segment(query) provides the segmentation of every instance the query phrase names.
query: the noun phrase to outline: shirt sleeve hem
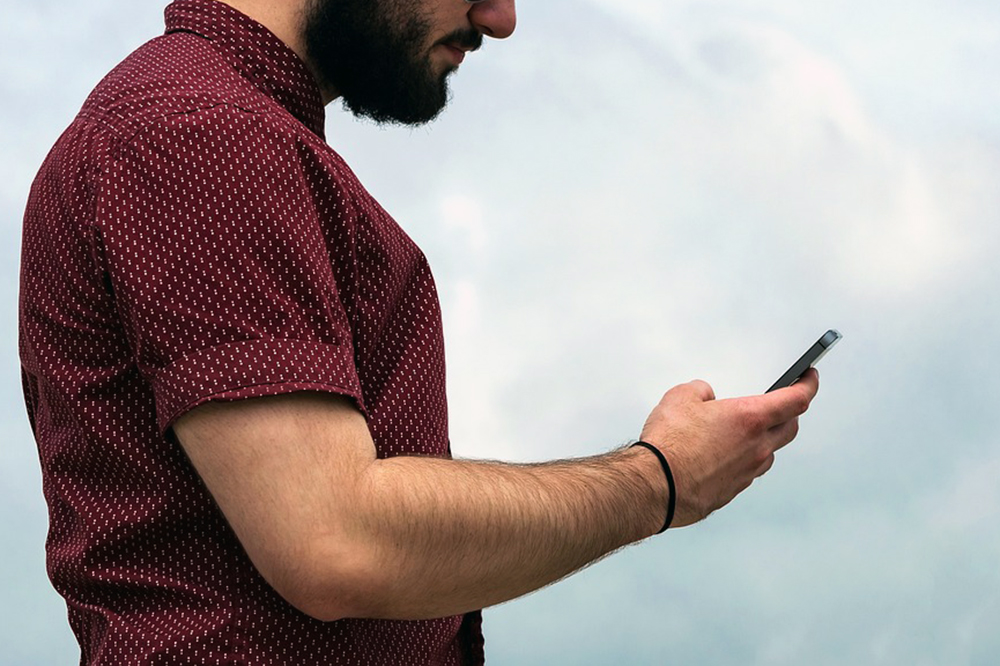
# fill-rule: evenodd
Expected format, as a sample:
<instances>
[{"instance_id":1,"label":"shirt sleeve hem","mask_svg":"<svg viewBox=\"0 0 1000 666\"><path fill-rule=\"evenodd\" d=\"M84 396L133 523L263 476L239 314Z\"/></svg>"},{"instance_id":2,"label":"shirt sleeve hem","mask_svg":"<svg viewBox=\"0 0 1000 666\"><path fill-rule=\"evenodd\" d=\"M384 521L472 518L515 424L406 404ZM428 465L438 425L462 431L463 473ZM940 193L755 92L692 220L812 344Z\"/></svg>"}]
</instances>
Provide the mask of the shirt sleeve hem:
<instances>
[{"instance_id":1,"label":"shirt sleeve hem","mask_svg":"<svg viewBox=\"0 0 1000 666\"><path fill-rule=\"evenodd\" d=\"M253 339L219 345L184 356L158 372L152 380L158 428L161 436L165 436L174 421L187 411L209 400L229 401L309 390L324 391L352 398L364 416L368 418L353 362L353 352L341 346L321 342L281 339Z\"/></svg>"}]
</instances>

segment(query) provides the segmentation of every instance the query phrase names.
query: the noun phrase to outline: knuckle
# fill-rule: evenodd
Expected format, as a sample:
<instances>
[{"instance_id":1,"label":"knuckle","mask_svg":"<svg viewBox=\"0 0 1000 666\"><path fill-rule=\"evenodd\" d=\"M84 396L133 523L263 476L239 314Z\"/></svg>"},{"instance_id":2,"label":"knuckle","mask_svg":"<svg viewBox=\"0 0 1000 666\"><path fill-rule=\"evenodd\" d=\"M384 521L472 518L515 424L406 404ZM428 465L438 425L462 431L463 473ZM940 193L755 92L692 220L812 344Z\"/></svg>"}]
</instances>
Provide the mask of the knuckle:
<instances>
[{"instance_id":1,"label":"knuckle","mask_svg":"<svg viewBox=\"0 0 1000 666\"><path fill-rule=\"evenodd\" d=\"M674 386L664 392L659 403L662 405L672 402L675 398L679 398L684 391L685 385L681 384L681 385Z\"/></svg>"},{"instance_id":2,"label":"knuckle","mask_svg":"<svg viewBox=\"0 0 1000 666\"><path fill-rule=\"evenodd\" d=\"M773 459L773 453L769 447L761 446L756 449L752 462L753 462L754 468L759 468L768 463L769 460Z\"/></svg>"},{"instance_id":3,"label":"knuckle","mask_svg":"<svg viewBox=\"0 0 1000 666\"><path fill-rule=\"evenodd\" d=\"M714 391L709 383L701 379L697 379L691 382L691 383L698 392L700 396L708 400L714 400L715 396Z\"/></svg>"},{"instance_id":4,"label":"knuckle","mask_svg":"<svg viewBox=\"0 0 1000 666\"><path fill-rule=\"evenodd\" d=\"M811 401L807 395L801 395L794 403L794 408L797 414L801 414L805 413L808 409Z\"/></svg>"},{"instance_id":5,"label":"knuckle","mask_svg":"<svg viewBox=\"0 0 1000 666\"><path fill-rule=\"evenodd\" d=\"M796 438L799 429L798 418L786 422L777 432L776 439L776 448L780 448L790 443Z\"/></svg>"},{"instance_id":6,"label":"knuckle","mask_svg":"<svg viewBox=\"0 0 1000 666\"><path fill-rule=\"evenodd\" d=\"M774 463L775 458L773 453L772 453L764 457L764 458L757 467L754 474L754 479L765 474L770 470Z\"/></svg>"}]
</instances>

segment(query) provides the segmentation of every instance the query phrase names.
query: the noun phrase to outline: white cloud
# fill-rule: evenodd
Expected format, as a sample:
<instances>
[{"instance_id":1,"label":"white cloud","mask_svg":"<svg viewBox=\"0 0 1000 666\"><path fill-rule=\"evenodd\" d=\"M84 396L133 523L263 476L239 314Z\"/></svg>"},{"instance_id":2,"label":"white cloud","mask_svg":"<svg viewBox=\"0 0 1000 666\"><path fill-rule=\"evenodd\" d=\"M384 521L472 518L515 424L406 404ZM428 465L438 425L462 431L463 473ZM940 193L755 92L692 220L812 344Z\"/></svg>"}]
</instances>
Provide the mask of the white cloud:
<instances>
[{"instance_id":1,"label":"white cloud","mask_svg":"<svg viewBox=\"0 0 1000 666\"><path fill-rule=\"evenodd\" d=\"M928 488L926 499L920 503L929 517L930 527L950 539L973 531L993 531L1000 520L1000 450L994 450L991 458L975 458L964 461L951 476L942 476L943 488Z\"/></svg>"},{"instance_id":2,"label":"white cloud","mask_svg":"<svg viewBox=\"0 0 1000 666\"><path fill-rule=\"evenodd\" d=\"M991 4L765 2L554 1L522 4L520 34L471 57L455 81L453 107L431 128L385 132L352 122L330 106L329 139L428 254L438 281L446 323L452 443L458 456L537 460L608 448L633 435L664 389L698 375L725 387L762 388L827 325L845 326L846 339L824 367L834 369L802 437L764 484L705 525L670 537L496 613L511 632L487 623L487 654L510 654L511 663L608 663L607 657L652 664L663 653L696 664L994 663L1000 648L993 636L1000 607L996 569L999 461L986 443L1000 437L990 416L1000 356L989 353L996 328L996 256L1000 255L997 40L1000 12ZM46 8L54 39L9 36L33 71L0 70L12 98L5 110L24 138L18 151L0 151L5 219L13 220L35 161L79 105L86 90L118 56L160 28L134 28L138 17L105 1ZM955 467L947 435L963 423L967 457ZM37 622L65 636L64 608ZM0 645L31 633L11 624ZM93 41L113 13L112 38ZM524 646L526 634L547 645ZM52 97L52 81L68 87Z\"/></svg>"},{"instance_id":3,"label":"white cloud","mask_svg":"<svg viewBox=\"0 0 1000 666\"><path fill-rule=\"evenodd\" d=\"M488 239L487 230L484 223L484 215L481 201L464 194L456 194L446 197L441 203L441 210L446 232L461 231L466 234L466 250L479 254L486 248Z\"/></svg>"}]
</instances>

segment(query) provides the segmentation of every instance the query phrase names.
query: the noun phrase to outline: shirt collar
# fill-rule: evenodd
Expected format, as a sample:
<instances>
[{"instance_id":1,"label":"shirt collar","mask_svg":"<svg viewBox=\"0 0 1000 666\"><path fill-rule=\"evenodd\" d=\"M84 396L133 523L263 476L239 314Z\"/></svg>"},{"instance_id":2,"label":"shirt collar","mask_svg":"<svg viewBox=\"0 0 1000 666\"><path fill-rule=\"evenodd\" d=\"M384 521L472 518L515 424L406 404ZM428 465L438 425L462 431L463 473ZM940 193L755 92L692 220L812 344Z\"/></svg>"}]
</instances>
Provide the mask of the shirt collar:
<instances>
[{"instance_id":1,"label":"shirt collar","mask_svg":"<svg viewBox=\"0 0 1000 666\"><path fill-rule=\"evenodd\" d=\"M176 0L165 9L166 33L190 32L210 40L245 78L291 113L320 138L324 138L325 111L318 85L304 62L283 42L264 26L233 8L216 0Z\"/></svg>"}]
</instances>

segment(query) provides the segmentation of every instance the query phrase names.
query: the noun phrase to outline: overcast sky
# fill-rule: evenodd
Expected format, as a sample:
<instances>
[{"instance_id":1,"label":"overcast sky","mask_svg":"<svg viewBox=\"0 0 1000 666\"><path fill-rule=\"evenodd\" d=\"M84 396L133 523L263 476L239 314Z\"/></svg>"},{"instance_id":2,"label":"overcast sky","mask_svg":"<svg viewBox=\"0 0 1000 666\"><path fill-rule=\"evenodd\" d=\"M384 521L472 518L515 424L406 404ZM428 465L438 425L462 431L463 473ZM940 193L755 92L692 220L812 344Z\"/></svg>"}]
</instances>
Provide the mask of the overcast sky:
<instances>
[{"instance_id":1,"label":"overcast sky","mask_svg":"<svg viewBox=\"0 0 1000 666\"><path fill-rule=\"evenodd\" d=\"M772 471L728 507L699 525L650 539L541 592L484 612L489 664L891 665L990 665L1000 663L1000 365L995 337L1000 321L1000 5L985 0L884 2L685 0L546 0L522 2L516 36L470 56L454 80L454 103L437 123L421 129L382 129L354 120L335 104L328 107L327 138L429 256L441 294L446 326L452 441L456 456L527 461L594 454L635 439L649 410L670 386L698 377L711 382L720 397L760 392L828 327L840 328L845 339L821 364L822 389L794 444L781 452ZM45 578L43 549L47 524L36 454L20 392L16 323L20 223L29 184L46 153L101 76L139 44L162 31L162 4L103 0L3 2L0 77L0 207L6 238L0 294L4 306L0 465L0 664L70 664L80 657L61 602Z\"/></svg>"}]
</instances>

